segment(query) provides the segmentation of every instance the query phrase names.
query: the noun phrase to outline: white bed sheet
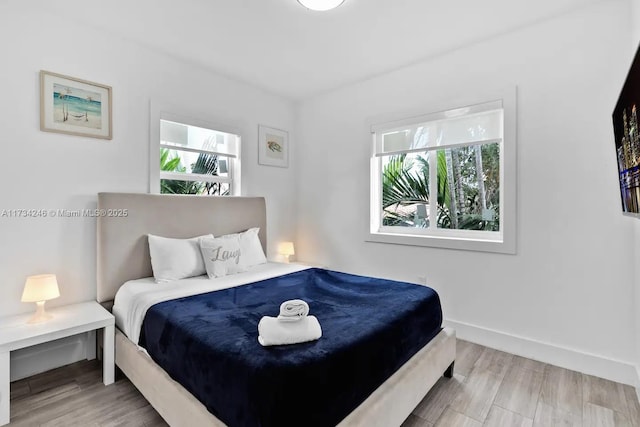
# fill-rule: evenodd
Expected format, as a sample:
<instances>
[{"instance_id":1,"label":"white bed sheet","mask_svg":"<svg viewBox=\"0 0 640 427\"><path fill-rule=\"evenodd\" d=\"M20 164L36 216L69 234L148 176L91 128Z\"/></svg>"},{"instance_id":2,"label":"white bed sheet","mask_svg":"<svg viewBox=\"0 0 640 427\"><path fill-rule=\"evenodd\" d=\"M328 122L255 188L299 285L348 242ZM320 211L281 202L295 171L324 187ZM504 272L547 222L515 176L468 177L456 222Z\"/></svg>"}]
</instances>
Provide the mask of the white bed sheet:
<instances>
[{"instance_id":1,"label":"white bed sheet","mask_svg":"<svg viewBox=\"0 0 640 427\"><path fill-rule=\"evenodd\" d=\"M310 267L297 264L289 264L269 262L254 267L245 272L213 279L203 276L195 277L173 281L166 283L156 283L153 277L128 281L122 285L115 296L113 310L116 325L130 340L137 344L139 339L142 324L148 309L158 303L170 300L238 286L287 274L307 269Z\"/></svg>"}]
</instances>

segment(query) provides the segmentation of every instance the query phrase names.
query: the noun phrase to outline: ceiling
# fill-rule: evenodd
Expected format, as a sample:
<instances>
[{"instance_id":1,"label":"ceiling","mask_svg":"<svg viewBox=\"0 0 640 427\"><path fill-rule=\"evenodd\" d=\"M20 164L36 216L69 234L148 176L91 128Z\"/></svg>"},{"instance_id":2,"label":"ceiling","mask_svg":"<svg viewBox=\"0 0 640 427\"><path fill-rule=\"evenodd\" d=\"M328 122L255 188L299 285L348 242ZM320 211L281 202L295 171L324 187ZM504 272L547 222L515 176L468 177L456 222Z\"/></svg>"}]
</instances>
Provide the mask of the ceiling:
<instances>
[{"instance_id":1,"label":"ceiling","mask_svg":"<svg viewBox=\"0 0 640 427\"><path fill-rule=\"evenodd\" d=\"M311 12L292 0L116 0L93 2L88 8L86 0L64 0L64 16L119 34L125 38L185 60L191 61L216 72L251 84L273 93L297 100L386 72L431 56L565 12L595 0L346 0L343 5L330 12ZM59 1L42 7L59 7Z\"/></svg>"}]
</instances>

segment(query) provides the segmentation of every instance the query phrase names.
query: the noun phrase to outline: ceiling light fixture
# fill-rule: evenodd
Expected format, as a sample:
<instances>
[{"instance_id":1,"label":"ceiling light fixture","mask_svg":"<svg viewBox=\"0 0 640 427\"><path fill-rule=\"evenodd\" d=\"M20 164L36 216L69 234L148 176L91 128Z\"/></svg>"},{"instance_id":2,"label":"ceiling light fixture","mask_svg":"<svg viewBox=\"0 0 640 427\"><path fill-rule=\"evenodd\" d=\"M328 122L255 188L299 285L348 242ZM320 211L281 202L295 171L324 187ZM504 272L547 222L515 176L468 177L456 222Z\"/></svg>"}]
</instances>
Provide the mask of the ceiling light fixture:
<instances>
[{"instance_id":1,"label":"ceiling light fixture","mask_svg":"<svg viewBox=\"0 0 640 427\"><path fill-rule=\"evenodd\" d=\"M300 4L309 9L316 11L327 11L335 8L341 5L345 0L297 0Z\"/></svg>"}]
</instances>

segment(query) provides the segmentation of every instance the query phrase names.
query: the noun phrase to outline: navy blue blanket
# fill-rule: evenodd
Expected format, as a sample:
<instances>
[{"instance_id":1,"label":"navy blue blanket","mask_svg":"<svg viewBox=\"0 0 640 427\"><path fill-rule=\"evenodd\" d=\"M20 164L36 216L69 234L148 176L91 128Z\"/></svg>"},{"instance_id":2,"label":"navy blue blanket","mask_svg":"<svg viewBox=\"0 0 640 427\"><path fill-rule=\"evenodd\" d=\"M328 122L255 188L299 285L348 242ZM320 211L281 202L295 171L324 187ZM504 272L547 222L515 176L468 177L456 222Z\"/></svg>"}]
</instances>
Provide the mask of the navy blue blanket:
<instances>
[{"instance_id":1,"label":"navy blue blanket","mask_svg":"<svg viewBox=\"0 0 640 427\"><path fill-rule=\"evenodd\" d=\"M149 309L144 320L139 344L145 348L156 363L204 404L212 414L231 427L303 425L308 427L335 426L441 330L442 313L438 294L430 288L412 284L352 275L320 269L310 269L238 287L159 303ZM285 346L262 347L257 340L257 325L262 316L278 314L281 302L296 298L305 300L321 325L324 334L320 340L308 343Z\"/></svg>"}]
</instances>

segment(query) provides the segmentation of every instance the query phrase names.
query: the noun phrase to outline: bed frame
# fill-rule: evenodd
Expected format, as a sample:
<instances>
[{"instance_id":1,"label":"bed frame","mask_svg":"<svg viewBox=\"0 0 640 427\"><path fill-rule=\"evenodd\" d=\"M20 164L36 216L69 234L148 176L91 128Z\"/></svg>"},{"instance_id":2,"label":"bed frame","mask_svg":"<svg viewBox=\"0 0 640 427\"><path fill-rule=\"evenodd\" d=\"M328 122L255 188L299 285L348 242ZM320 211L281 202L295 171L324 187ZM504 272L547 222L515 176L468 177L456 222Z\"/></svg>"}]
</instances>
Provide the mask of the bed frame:
<instances>
[{"instance_id":1,"label":"bed frame","mask_svg":"<svg viewBox=\"0 0 640 427\"><path fill-rule=\"evenodd\" d=\"M266 254L266 205L263 197L210 197L116 193L99 193L98 208L106 214L98 217L97 232L97 301L110 308L118 288L127 281L152 276L147 238L147 234L155 234L167 237L186 238L210 233L220 235L242 231L254 227L260 227L259 237ZM403 422L443 374L452 377L455 357L455 331L446 327L387 380L339 424L340 427L351 426L383 427L398 426ZM226 426L213 415L192 395L173 379L120 331L116 330L116 364L170 426Z\"/></svg>"}]
</instances>

